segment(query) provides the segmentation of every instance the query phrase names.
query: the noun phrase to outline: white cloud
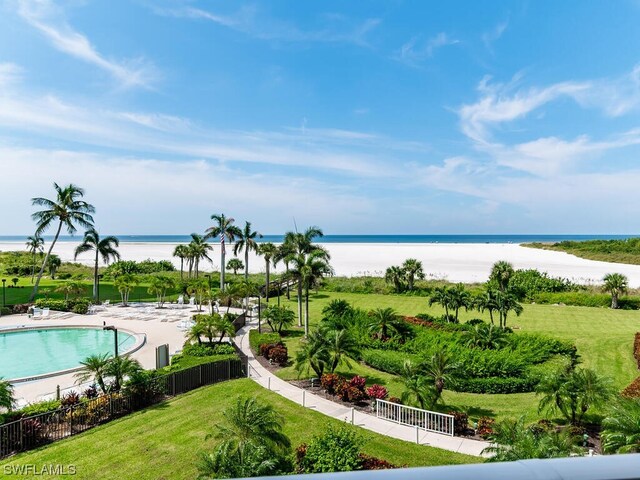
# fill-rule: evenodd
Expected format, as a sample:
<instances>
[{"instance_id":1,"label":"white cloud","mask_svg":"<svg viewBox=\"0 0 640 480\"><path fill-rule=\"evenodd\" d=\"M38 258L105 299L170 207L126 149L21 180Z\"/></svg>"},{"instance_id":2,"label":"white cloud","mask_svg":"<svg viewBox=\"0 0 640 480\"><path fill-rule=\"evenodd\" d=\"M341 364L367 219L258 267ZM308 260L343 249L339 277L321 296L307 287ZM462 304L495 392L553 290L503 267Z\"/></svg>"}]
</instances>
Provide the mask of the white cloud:
<instances>
[{"instance_id":1,"label":"white cloud","mask_svg":"<svg viewBox=\"0 0 640 480\"><path fill-rule=\"evenodd\" d=\"M132 87L136 86L151 87L157 76L156 69L144 59L140 58L124 61L116 61L110 60L98 52L86 36L76 31L69 25L61 8L49 0L20 0L18 4L18 14L48 39L55 48L65 53L97 67L107 72L117 80L122 87Z\"/></svg>"},{"instance_id":2,"label":"white cloud","mask_svg":"<svg viewBox=\"0 0 640 480\"><path fill-rule=\"evenodd\" d=\"M13 63L0 63L0 87L7 87L13 84L17 83L18 80L21 79L23 71L21 67Z\"/></svg>"},{"instance_id":3,"label":"white cloud","mask_svg":"<svg viewBox=\"0 0 640 480\"><path fill-rule=\"evenodd\" d=\"M481 38L484 44L487 49L491 50L494 42L501 38L501 37L507 29L509 25L509 19L499 23L492 29L482 34Z\"/></svg>"},{"instance_id":4,"label":"white cloud","mask_svg":"<svg viewBox=\"0 0 640 480\"><path fill-rule=\"evenodd\" d=\"M455 45L461 42L443 31L423 41L421 36L414 36L407 42L403 44L396 55L396 59L412 65L416 64L426 59L433 57L437 50L446 46Z\"/></svg>"}]
</instances>

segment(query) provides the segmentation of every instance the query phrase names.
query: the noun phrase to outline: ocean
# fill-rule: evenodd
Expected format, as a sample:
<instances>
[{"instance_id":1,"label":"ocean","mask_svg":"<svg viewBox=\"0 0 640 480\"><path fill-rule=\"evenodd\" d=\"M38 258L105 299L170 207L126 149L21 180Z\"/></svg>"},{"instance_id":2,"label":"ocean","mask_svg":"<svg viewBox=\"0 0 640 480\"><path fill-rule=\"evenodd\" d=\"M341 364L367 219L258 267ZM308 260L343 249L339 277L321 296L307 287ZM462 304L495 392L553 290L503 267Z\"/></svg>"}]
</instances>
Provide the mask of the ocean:
<instances>
[{"instance_id":1,"label":"ocean","mask_svg":"<svg viewBox=\"0 0 640 480\"><path fill-rule=\"evenodd\" d=\"M552 235L538 234L507 234L505 235L327 235L315 241L319 243L363 243L367 244L384 243L399 244L422 243L451 243L455 244L502 243L556 242L572 240L579 241L599 239L601 240L634 238L640 235L588 235L556 234ZM189 243L190 235L116 235L122 243ZM26 242L26 236L0 236L0 242ZM271 242L278 243L282 241L284 235L265 235L259 242ZM82 235L75 236L63 236L59 237L59 242L81 242ZM53 237L44 235L45 241L50 241Z\"/></svg>"}]
</instances>

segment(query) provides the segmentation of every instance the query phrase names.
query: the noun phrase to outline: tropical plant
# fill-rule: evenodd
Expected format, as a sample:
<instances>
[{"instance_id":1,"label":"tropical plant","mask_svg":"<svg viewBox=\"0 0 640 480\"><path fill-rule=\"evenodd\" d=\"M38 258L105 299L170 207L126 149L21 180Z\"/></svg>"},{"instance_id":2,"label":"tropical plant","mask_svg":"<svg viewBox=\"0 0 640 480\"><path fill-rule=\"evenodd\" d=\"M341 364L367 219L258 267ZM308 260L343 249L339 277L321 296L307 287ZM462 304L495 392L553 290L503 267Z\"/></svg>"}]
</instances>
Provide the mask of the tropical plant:
<instances>
[{"instance_id":1,"label":"tropical plant","mask_svg":"<svg viewBox=\"0 0 640 480\"><path fill-rule=\"evenodd\" d=\"M272 406L259 403L255 398L239 397L235 404L223 411L223 422L215 424L216 432L206 438L214 437L222 441L212 454L204 456L200 467L201 478L237 478L273 474L277 473L278 467L289 452L291 446L289 438L283 433L284 418L275 411Z\"/></svg>"},{"instance_id":2,"label":"tropical plant","mask_svg":"<svg viewBox=\"0 0 640 480\"><path fill-rule=\"evenodd\" d=\"M7 381L0 377L0 407L4 408L7 410L11 411L15 403L14 392L13 386Z\"/></svg>"},{"instance_id":3,"label":"tropical plant","mask_svg":"<svg viewBox=\"0 0 640 480\"><path fill-rule=\"evenodd\" d=\"M188 249L188 257L192 263L195 276L197 279L199 275L199 265L202 260L211 260L209 253L213 248L207 241L207 237L195 233L191 233L191 240L187 247Z\"/></svg>"},{"instance_id":4,"label":"tropical plant","mask_svg":"<svg viewBox=\"0 0 640 480\"><path fill-rule=\"evenodd\" d=\"M266 242L259 245L258 253L265 259L266 276L265 291L266 303L269 304L270 290L270 268L273 263L274 268L277 262L278 248L272 242Z\"/></svg>"},{"instance_id":5,"label":"tropical plant","mask_svg":"<svg viewBox=\"0 0 640 480\"><path fill-rule=\"evenodd\" d=\"M80 295L84 294L85 289L83 283L78 281L68 281L70 282L65 282L56 287L55 291L58 293L63 293L65 296L65 301L69 301L68 300L70 296Z\"/></svg>"},{"instance_id":6,"label":"tropical plant","mask_svg":"<svg viewBox=\"0 0 640 480\"><path fill-rule=\"evenodd\" d=\"M81 368L76 375L77 383L83 383L89 380L92 380L99 386L103 393L107 393L107 387L105 381L107 364L108 366L110 359L110 354L104 354L102 355L97 354L87 357L84 361L80 362Z\"/></svg>"},{"instance_id":7,"label":"tropical plant","mask_svg":"<svg viewBox=\"0 0 640 480\"><path fill-rule=\"evenodd\" d=\"M256 242L256 238L262 238L262 234L251 229L251 222L245 221L245 225L237 239L234 249L234 255L236 255L240 252L244 251L245 262L245 281L248 281L249 269L249 253L252 251L258 254L258 243Z\"/></svg>"},{"instance_id":8,"label":"tropical plant","mask_svg":"<svg viewBox=\"0 0 640 480\"><path fill-rule=\"evenodd\" d=\"M93 298L97 300L98 276L99 258L101 257L104 263L107 264L112 260L120 260L120 254L116 249L119 245L119 240L114 236L108 236L101 239L99 233L92 227L85 232L84 237L80 245L74 250L74 261L80 254L95 250L93 284Z\"/></svg>"},{"instance_id":9,"label":"tropical plant","mask_svg":"<svg viewBox=\"0 0 640 480\"><path fill-rule=\"evenodd\" d=\"M227 261L226 269L228 270L232 270L235 276L236 274L237 276L237 271L245 268L245 266L243 262L238 258L234 257Z\"/></svg>"},{"instance_id":10,"label":"tropical plant","mask_svg":"<svg viewBox=\"0 0 640 480\"><path fill-rule=\"evenodd\" d=\"M504 329L497 328L494 324L487 324L483 322L475 325L469 330L462 333L462 339L467 346L480 348L483 349L493 350L505 347L508 342L507 336Z\"/></svg>"},{"instance_id":11,"label":"tropical plant","mask_svg":"<svg viewBox=\"0 0 640 480\"><path fill-rule=\"evenodd\" d=\"M489 278L489 281L495 283L500 291L506 292L509 286L510 280L514 273L514 270L512 264L506 261L497 261L492 267Z\"/></svg>"},{"instance_id":12,"label":"tropical plant","mask_svg":"<svg viewBox=\"0 0 640 480\"><path fill-rule=\"evenodd\" d=\"M411 292L414 288L414 284L416 279L420 279L421 280L425 278L422 262L418 261L419 260L413 258L409 258L403 263L401 267L405 274L407 280L408 288Z\"/></svg>"},{"instance_id":13,"label":"tropical plant","mask_svg":"<svg viewBox=\"0 0 640 480\"><path fill-rule=\"evenodd\" d=\"M441 398L442 392L446 384L451 382L455 373L459 369L460 365L454 361L447 351L439 350L425 361L419 365L419 371L432 380L435 390L435 403Z\"/></svg>"},{"instance_id":14,"label":"tropical plant","mask_svg":"<svg viewBox=\"0 0 640 480\"><path fill-rule=\"evenodd\" d=\"M343 425L339 428L331 427L321 435L313 438L309 444L297 451L304 454L298 456L298 469L305 473L323 473L353 471L361 469L360 449L364 442L354 429L350 429Z\"/></svg>"},{"instance_id":15,"label":"tropical plant","mask_svg":"<svg viewBox=\"0 0 640 480\"><path fill-rule=\"evenodd\" d=\"M571 433L571 429L564 429L560 431L539 429L525 426L524 416L516 420L506 420L496 425L493 434L489 436L492 444L483 450L483 454L491 454L487 459L488 462L509 461L515 461L527 459L537 459L567 457L574 453L580 452L580 448L576 444L576 439Z\"/></svg>"},{"instance_id":16,"label":"tropical plant","mask_svg":"<svg viewBox=\"0 0 640 480\"><path fill-rule=\"evenodd\" d=\"M12 284L13 282L14 287L16 287L19 281L19 278L17 277L13 277L11 280Z\"/></svg>"},{"instance_id":17,"label":"tropical plant","mask_svg":"<svg viewBox=\"0 0 640 480\"><path fill-rule=\"evenodd\" d=\"M439 304L444 308L445 312L445 316L448 322L450 317L449 312L451 305L451 300L450 289L446 286L435 287L433 293L429 297L428 303L430 307L434 304Z\"/></svg>"},{"instance_id":18,"label":"tropical plant","mask_svg":"<svg viewBox=\"0 0 640 480\"><path fill-rule=\"evenodd\" d=\"M358 358L360 351L359 344L348 330L330 330L325 333L330 359L328 366L330 373L334 373L336 369L339 365L344 364L350 369L351 365L348 358Z\"/></svg>"},{"instance_id":19,"label":"tropical plant","mask_svg":"<svg viewBox=\"0 0 640 480\"><path fill-rule=\"evenodd\" d=\"M372 310L368 313L368 322L367 326L372 335L379 340L385 341L394 336L396 336L402 339L408 335L410 331L409 327L392 307L386 308L379 308Z\"/></svg>"},{"instance_id":20,"label":"tropical plant","mask_svg":"<svg viewBox=\"0 0 640 480\"><path fill-rule=\"evenodd\" d=\"M206 299L210 299L211 293L207 279L193 279L187 286L187 293L195 297L197 306L198 306L198 311L202 311L202 306Z\"/></svg>"},{"instance_id":21,"label":"tropical plant","mask_svg":"<svg viewBox=\"0 0 640 480\"><path fill-rule=\"evenodd\" d=\"M405 289L405 272L401 267L397 266L391 266L386 269L385 274L385 282L393 285L394 289L394 292L399 293L403 292Z\"/></svg>"},{"instance_id":22,"label":"tropical plant","mask_svg":"<svg viewBox=\"0 0 640 480\"><path fill-rule=\"evenodd\" d=\"M206 337L208 330L205 325L205 322L196 321L191 327L188 331L187 336L188 341L193 342L191 341L196 341L198 344L202 344L202 337ZM211 333L211 338L210 343L214 335Z\"/></svg>"},{"instance_id":23,"label":"tropical plant","mask_svg":"<svg viewBox=\"0 0 640 480\"><path fill-rule=\"evenodd\" d=\"M459 319L459 310L464 307L466 311L472 304L472 300L471 295L462 283L459 283L454 286L448 289L449 306L454 312L455 323L458 323Z\"/></svg>"},{"instance_id":24,"label":"tropical plant","mask_svg":"<svg viewBox=\"0 0 640 480\"><path fill-rule=\"evenodd\" d=\"M628 280L626 276L618 273L611 273L604 276L603 280L604 284L603 286L603 290L611 294L611 309L618 309L618 300L619 296L623 294L627 291L628 285Z\"/></svg>"},{"instance_id":25,"label":"tropical plant","mask_svg":"<svg viewBox=\"0 0 640 480\"><path fill-rule=\"evenodd\" d=\"M74 234L76 230L76 224L85 228L92 228L94 219L91 215L95 210L93 206L80 199L84 196L84 189L71 184L63 188L54 182L54 188L56 192L56 199L52 200L40 197L32 199L32 205L37 206L42 206L46 209L32 213L32 218L36 223L35 236L40 236L56 222L59 222L56 232L44 259L29 299L31 303L38 291L39 284L49 257L59 237L61 231L64 226L69 234Z\"/></svg>"},{"instance_id":26,"label":"tropical plant","mask_svg":"<svg viewBox=\"0 0 640 480\"><path fill-rule=\"evenodd\" d=\"M538 409L540 412L545 410L551 413L559 412L571 423L577 425L581 423L584 416L591 407L602 407L607 401L611 399L614 393L610 380L600 376L590 369L560 367L554 372L542 378L536 389L536 393L541 396Z\"/></svg>"},{"instance_id":27,"label":"tropical plant","mask_svg":"<svg viewBox=\"0 0 640 480\"><path fill-rule=\"evenodd\" d=\"M117 356L110 359L107 364L104 371L105 377L111 379L111 386L112 390L118 392L123 384L125 379L126 378L141 370L142 367L138 360L132 358L127 356Z\"/></svg>"},{"instance_id":28,"label":"tropical plant","mask_svg":"<svg viewBox=\"0 0 640 480\"><path fill-rule=\"evenodd\" d=\"M405 360L401 376L404 384L404 390L401 396L402 402L406 404L413 404L418 406L423 409L427 408L431 408L436 404L438 397L434 384L428 377L422 374L419 367L409 360Z\"/></svg>"},{"instance_id":29,"label":"tropical plant","mask_svg":"<svg viewBox=\"0 0 640 480\"><path fill-rule=\"evenodd\" d=\"M189 255L189 249L187 245L177 245L173 252L173 256L180 259L180 276L181 280L183 279L184 267L184 263L185 259L188 259Z\"/></svg>"},{"instance_id":30,"label":"tropical plant","mask_svg":"<svg viewBox=\"0 0 640 480\"><path fill-rule=\"evenodd\" d=\"M494 312L498 311L498 306L496 298L497 296L497 290L491 288L487 288L487 289L473 299L472 303L478 311L483 312L488 311L490 318L491 324L494 324Z\"/></svg>"},{"instance_id":31,"label":"tropical plant","mask_svg":"<svg viewBox=\"0 0 640 480\"><path fill-rule=\"evenodd\" d=\"M507 323L507 317L510 312L514 312L519 317L523 311L523 306L519 303L515 294L506 291L498 290L495 298L498 314L499 312L499 326L506 329Z\"/></svg>"},{"instance_id":32,"label":"tropical plant","mask_svg":"<svg viewBox=\"0 0 640 480\"><path fill-rule=\"evenodd\" d=\"M175 288L176 284L173 278L166 276L162 275L158 275L151 278L150 282L150 286L148 288L148 292L156 295L158 307L162 308L166 301L167 291L171 289Z\"/></svg>"},{"instance_id":33,"label":"tropical plant","mask_svg":"<svg viewBox=\"0 0 640 480\"><path fill-rule=\"evenodd\" d=\"M277 306L273 305L268 307L264 310L263 317L273 331L281 334L283 329L291 327L295 320L295 313L287 307L283 306Z\"/></svg>"},{"instance_id":34,"label":"tropical plant","mask_svg":"<svg viewBox=\"0 0 640 480\"><path fill-rule=\"evenodd\" d=\"M317 330L308 335L302 342L301 347L298 351L295 358L295 369L300 374L309 372L309 369L313 370L317 378L321 378L324 371L331 359L326 339L321 331Z\"/></svg>"},{"instance_id":35,"label":"tropical plant","mask_svg":"<svg viewBox=\"0 0 640 480\"><path fill-rule=\"evenodd\" d=\"M225 257L226 253L225 246L225 239L231 242L242 235L242 231L237 226L233 225L235 221L233 218L227 217L223 214L213 214L210 219L215 220L216 224L206 230L205 238L219 237L220 241L221 258L220 265L220 290L225 291Z\"/></svg>"},{"instance_id":36,"label":"tropical plant","mask_svg":"<svg viewBox=\"0 0 640 480\"><path fill-rule=\"evenodd\" d=\"M640 453L640 399L636 398L620 398L610 410L608 414L602 423L602 428L601 437L604 453Z\"/></svg>"},{"instance_id":37,"label":"tropical plant","mask_svg":"<svg viewBox=\"0 0 640 480\"><path fill-rule=\"evenodd\" d=\"M60 267L62 263L60 257L54 254L51 254L47 262L47 270L49 271L50 277L54 281L55 277L57 271Z\"/></svg>"},{"instance_id":38,"label":"tropical plant","mask_svg":"<svg viewBox=\"0 0 640 480\"><path fill-rule=\"evenodd\" d=\"M36 261L36 254L44 254L44 241L42 237L36 234L37 235L29 236L28 235L26 245L28 249L29 253L31 253L32 257L31 283L33 283L35 275Z\"/></svg>"},{"instance_id":39,"label":"tropical plant","mask_svg":"<svg viewBox=\"0 0 640 480\"><path fill-rule=\"evenodd\" d=\"M115 277L114 281L114 285L118 290L120 292L123 306L128 306L129 297L132 290L139 284L140 280L136 275L130 274L122 274Z\"/></svg>"}]
</instances>

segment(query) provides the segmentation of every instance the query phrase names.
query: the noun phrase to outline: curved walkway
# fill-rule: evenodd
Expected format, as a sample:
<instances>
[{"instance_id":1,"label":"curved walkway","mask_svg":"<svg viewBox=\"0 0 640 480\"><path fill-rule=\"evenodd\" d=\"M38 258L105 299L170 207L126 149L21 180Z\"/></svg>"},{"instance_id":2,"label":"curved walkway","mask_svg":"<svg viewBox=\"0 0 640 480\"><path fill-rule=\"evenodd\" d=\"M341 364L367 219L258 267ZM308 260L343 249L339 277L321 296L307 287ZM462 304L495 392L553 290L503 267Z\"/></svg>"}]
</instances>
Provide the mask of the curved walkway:
<instances>
[{"instance_id":1,"label":"curved walkway","mask_svg":"<svg viewBox=\"0 0 640 480\"><path fill-rule=\"evenodd\" d=\"M489 446L489 442L474 440L460 437L456 437L419 430L413 427L397 424L339 404L311 393L295 386L275 376L260 364L251 351L249 343L249 330L257 328L257 322L251 319L245 327L238 331L235 342L248 357L249 377L262 386L288 399L305 407L313 409L325 415L342 421L346 421L371 431L394 438L470 455L481 456L483 449Z\"/></svg>"}]
</instances>

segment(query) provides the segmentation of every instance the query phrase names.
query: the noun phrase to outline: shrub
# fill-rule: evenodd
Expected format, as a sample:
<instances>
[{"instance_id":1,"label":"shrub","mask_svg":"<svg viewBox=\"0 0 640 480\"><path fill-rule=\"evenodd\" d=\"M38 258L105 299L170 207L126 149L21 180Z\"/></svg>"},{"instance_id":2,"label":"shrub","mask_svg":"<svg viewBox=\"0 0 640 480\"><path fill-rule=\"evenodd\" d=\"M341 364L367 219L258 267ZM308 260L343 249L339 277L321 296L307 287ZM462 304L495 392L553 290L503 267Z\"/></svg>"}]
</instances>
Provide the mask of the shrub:
<instances>
[{"instance_id":1,"label":"shrub","mask_svg":"<svg viewBox=\"0 0 640 480\"><path fill-rule=\"evenodd\" d=\"M268 357L269 360L281 366L286 366L288 359L288 351L286 346L282 345L275 345L269 350Z\"/></svg>"},{"instance_id":2,"label":"shrub","mask_svg":"<svg viewBox=\"0 0 640 480\"><path fill-rule=\"evenodd\" d=\"M0 307L0 316L10 315L12 313L12 309L8 307Z\"/></svg>"},{"instance_id":3,"label":"shrub","mask_svg":"<svg viewBox=\"0 0 640 480\"><path fill-rule=\"evenodd\" d=\"M89 399L97 398L99 394L96 385L92 385L83 391L83 396Z\"/></svg>"},{"instance_id":4,"label":"shrub","mask_svg":"<svg viewBox=\"0 0 640 480\"><path fill-rule=\"evenodd\" d=\"M30 305L28 304L18 304L14 305L12 310L13 314L23 314L27 313Z\"/></svg>"},{"instance_id":5,"label":"shrub","mask_svg":"<svg viewBox=\"0 0 640 480\"><path fill-rule=\"evenodd\" d=\"M356 375L347 382L344 382L337 387L336 392L340 397L344 401L355 403L359 402L367 398L365 390L366 379Z\"/></svg>"},{"instance_id":6,"label":"shrub","mask_svg":"<svg viewBox=\"0 0 640 480\"><path fill-rule=\"evenodd\" d=\"M260 333L256 330L250 330L249 335L249 340L251 349L256 353L260 353L260 345L265 344L275 344L281 342L281 338L279 334L271 332L272 333Z\"/></svg>"},{"instance_id":7,"label":"shrub","mask_svg":"<svg viewBox=\"0 0 640 480\"><path fill-rule=\"evenodd\" d=\"M359 455L360 465L360 469L365 470L378 470L389 469L402 468L384 460L370 456L361 452Z\"/></svg>"},{"instance_id":8,"label":"shrub","mask_svg":"<svg viewBox=\"0 0 640 480\"><path fill-rule=\"evenodd\" d=\"M45 429L41 422L33 418L29 418L22 421L21 424L22 440L21 442L23 447L31 448L31 447L42 444L46 441Z\"/></svg>"},{"instance_id":9,"label":"shrub","mask_svg":"<svg viewBox=\"0 0 640 480\"><path fill-rule=\"evenodd\" d=\"M347 471L361 469L361 462L359 454L359 450L363 442L354 430L343 426L338 429L331 427L324 434L314 437L304 449L299 448L296 453L299 471L303 473L317 473Z\"/></svg>"},{"instance_id":10,"label":"shrub","mask_svg":"<svg viewBox=\"0 0 640 480\"><path fill-rule=\"evenodd\" d=\"M627 398L640 398L640 377L637 378L629 384L626 388L622 390L621 395Z\"/></svg>"},{"instance_id":11,"label":"shrub","mask_svg":"<svg viewBox=\"0 0 640 480\"><path fill-rule=\"evenodd\" d=\"M373 399L377 399L384 400L388 395L388 389L383 386L375 384L366 389L366 393L369 398Z\"/></svg>"},{"instance_id":12,"label":"shrub","mask_svg":"<svg viewBox=\"0 0 640 480\"><path fill-rule=\"evenodd\" d=\"M213 346L206 344L189 344L191 343L185 345L182 351L183 355L187 355L197 357L204 357L214 355L215 351Z\"/></svg>"},{"instance_id":13,"label":"shrub","mask_svg":"<svg viewBox=\"0 0 640 480\"><path fill-rule=\"evenodd\" d=\"M468 428L468 414L465 412L454 411L450 411L449 414L454 416L454 435L466 435Z\"/></svg>"},{"instance_id":14,"label":"shrub","mask_svg":"<svg viewBox=\"0 0 640 480\"><path fill-rule=\"evenodd\" d=\"M46 400L37 402L27 405L18 411L21 417L28 417L44 413L51 411L56 410L61 407L61 402L58 400Z\"/></svg>"},{"instance_id":15,"label":"shrub","mask_svg":"<svg viewBox=\"0 0 640 480\"><path fill-rule=\"evenodd\" d=\"M75 304L71 309L72 312L76 314L87 314L88 310L88 304Z\"/></svg>"},{"instance_id":16,"label":"shrub","mask_svg":"<svg viewBox=\"0 0 640 480\"><path fill-rule=\"evenodd\" d=\"M400 398L396 397L391 397L387 400L391 403L400 404L402 404L402 400Z\"/></svg>"},{"instance_id":17,"label":"shrub","mask_svg":"<svg viewBox=\"0 0 640 480\"><path fill-rule=\"evenodd\" d=\"M68 407L70 406L79 404L81 400L80 396L77 392L71 391L66 394L61 398L60 403L62 407Z\"/></svg>"},{"instance_id":18,"label":"shrub","mask_svg":"<svg viewBox=\"0 0 640 480\"><path fill-rule=\"evenodd\" d=\"M633 355L636 360L639 370L640 368L640 332L635 333L634 342L634 351Z\"/></svg>"},{"instance_id":19,"label":"shrub","mask_svg":"<svg viewBox=\"0 0 640 480\"><path fill-rule=\"evenodd\" d=\"M538 382L537 379L526 376L524 377L498 377L476 378L456 378L450 384L451 389L458 392L481 393L498 394L519 393L532 392Z\"/></svg>"},{"instance_id":20,"label":"shrub","mask_svg":"<svg viewBox=\"0 0 640 480\"><path fill-rule=\"evenodd\" d=\"M363 349L361 353L361 358L363 362L373 368L389 373L400 375L403 370L405 360L411 360L417 363L417 356L397 351L389 350Z\"/></svg>"},{"instance_id":21,"label":"shrub","mask_svg":"<svg viewBox=\"0 0 640 480\"><path fill-rule=\"evenodd\" d=\"M484 416L479 418L478 420L476 433L484 438L486 438L494 433L494 428L495 420L489 417Z\"/></svg>"},{"instance_id":22,"label":"shrub","mask_svg":"<svg viewBox=\"0 0 640 480\"><path fill-rule=\"evenodd\" d=\"M323 374L320 380L322 388L326 390L330 395L335 395L342 385L342 384L346 383L346 379L340 375L332 373Z\"/></svg>"}]
</instances>

